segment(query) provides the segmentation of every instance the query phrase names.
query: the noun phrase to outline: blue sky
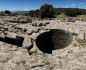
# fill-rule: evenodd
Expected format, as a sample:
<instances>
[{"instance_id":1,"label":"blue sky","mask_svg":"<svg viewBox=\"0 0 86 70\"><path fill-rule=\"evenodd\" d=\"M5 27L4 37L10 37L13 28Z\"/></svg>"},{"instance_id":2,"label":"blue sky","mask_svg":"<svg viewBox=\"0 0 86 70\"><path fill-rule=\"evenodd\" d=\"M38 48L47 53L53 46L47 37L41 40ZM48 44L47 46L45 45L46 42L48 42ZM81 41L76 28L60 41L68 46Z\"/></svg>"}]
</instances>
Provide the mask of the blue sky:
<instances>
[{"instance_id":1,"label":"blue sky","mask_svg":"<svg viewBox=\"0 0 86 70\"><path fill-rule=\"evenodd\" d=\"M40 8L40 6L44 4L45 3L46 3L54 5L54 7L58 7L56 8L61 7L70 8L68 7L77 8L86 8L86 0L0 0L0 10L9 10L13 11L17 10L15 11L24 10L28 10Z\"/></svg>"}]
</instances>

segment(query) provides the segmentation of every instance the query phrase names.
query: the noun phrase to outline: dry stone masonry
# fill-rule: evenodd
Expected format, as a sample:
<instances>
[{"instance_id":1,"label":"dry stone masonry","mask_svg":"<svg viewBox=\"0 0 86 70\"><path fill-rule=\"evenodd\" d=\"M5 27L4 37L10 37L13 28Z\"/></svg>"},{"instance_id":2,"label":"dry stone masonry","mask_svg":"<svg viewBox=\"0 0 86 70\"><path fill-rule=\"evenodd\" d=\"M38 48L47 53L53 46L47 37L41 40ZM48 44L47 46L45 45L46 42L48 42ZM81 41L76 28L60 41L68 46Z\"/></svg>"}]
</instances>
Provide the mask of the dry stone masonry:
<instances>
[{"instance_id":1,"label":"dry stone masonry","mask_svg":"<svg viewBox=\"0 0 86 70\"><path fill-rule=\"evenodd\" d=\"M3 16L5 17L0 17L0 70L86 70L86 35L86 22L82 21L74 22L68 21L63 22L59 20L55 19L51 20L44 20L32 19L31 22L24 23L23 22L21 18L21 20L16 17L8 16ZM28 20L24 18L24 20L25 22ZM19 20L15 22L13 20ZM48 54L48 53L52 53L53 54ZM53 51L51 50L54 49Z\"/></svg>"}]
</instances>

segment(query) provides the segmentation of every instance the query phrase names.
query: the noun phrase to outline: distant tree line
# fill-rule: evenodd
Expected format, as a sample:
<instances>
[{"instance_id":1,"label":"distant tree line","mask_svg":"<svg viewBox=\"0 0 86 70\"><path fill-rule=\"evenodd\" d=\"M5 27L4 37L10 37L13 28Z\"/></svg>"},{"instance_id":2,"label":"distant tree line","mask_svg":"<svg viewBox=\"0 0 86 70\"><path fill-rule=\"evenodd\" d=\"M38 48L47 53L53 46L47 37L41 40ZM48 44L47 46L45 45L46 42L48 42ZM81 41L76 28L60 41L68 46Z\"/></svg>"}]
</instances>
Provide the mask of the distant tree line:
<instances>
[{"instance_id":1,"label":"distant tree line","mask_svg":"<svg viewBox=\"0 0 86 70\"><path fill-rule=\"evenodd\" d=\"M61 15L59 14L63 13L68 16L73 17L78 16L76 15L81 15L86 14L86 9L73 8L55 8L56 15Z\"/></svg>"},{"instance_id":2,"label":"distant tree line","mask_svg":"<svg viewBox=\"0 0 86 70\"><path fill-rule=\"evenodd\" d=\"M42 5L40 9L34 10L29 11L29 15L32 17L36 17L47 18L45 17L50 18L52 18L63 13L66 15L70 17L76 17L77 15L81 15L86 14L86 9L74 8L55 8L51 5L49 4L46 4Z\"/></svg>"},{"instance_id":3,"label":"distant tree line","mask_svg":"<svg viewBox=\"0 0 86 70\"><path fill-rule=\"evenodd\" d=\"M62 13L68 16L73 17L78 16L76 15L81 15L86 14L86 9L74 8L54 8L53 5L49 4L45 4L41 6L40 9L32 10L29 11L25 13L24 11L22 14L23 15L29 16L28 15L32 17L45 18L53 18L57 16L58 15L62 14ZM4 10L6 11L2 11L1 10L0 15L18 15L19 13L20 12L14 13L10 12L9 10Z\"/></svg>"},{"instance_id":4,"label":"distant tree line","mask_svg":"<svg viewBox=\"0 0 86 70\"><path fill-rule=\"evenodd\" d=\"M4 10L6 11L1 11L0 14L2 16L6 15L10 15L12 13L8 10Z\"/></svg>"}]
</instances>

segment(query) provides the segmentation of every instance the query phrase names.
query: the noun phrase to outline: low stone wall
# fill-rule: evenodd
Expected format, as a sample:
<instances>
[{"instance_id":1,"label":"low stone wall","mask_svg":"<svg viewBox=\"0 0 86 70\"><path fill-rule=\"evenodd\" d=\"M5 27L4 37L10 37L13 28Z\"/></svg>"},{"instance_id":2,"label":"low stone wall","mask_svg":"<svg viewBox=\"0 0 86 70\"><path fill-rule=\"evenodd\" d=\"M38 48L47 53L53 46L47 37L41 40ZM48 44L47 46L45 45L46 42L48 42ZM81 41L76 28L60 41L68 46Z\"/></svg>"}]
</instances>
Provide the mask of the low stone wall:
<instances>
[{"instance_id":1,"label":"low stone wall","mask_svg":"<svg viewBox=\"0 0 86 70\"><path fill-rule=\"evenodd\" d=\"M67 31L59 29L52 29L48 31L40 34L36 39L35 41L37 46L39 49L41 51L45 53L52 53L52 50L61 49L65 47L66 47L72 43L72 39L73 37L71 33ZM25 35L25 37L20 36L16 36L16 38L7 37L5 36L4 38L0 37L0 41L2 41L10 44L20 46L18 47L23 47L27 49L31 48L32 46L33 48L33 42L29 36L30 35Z\"/></svg>"}]
</instances>

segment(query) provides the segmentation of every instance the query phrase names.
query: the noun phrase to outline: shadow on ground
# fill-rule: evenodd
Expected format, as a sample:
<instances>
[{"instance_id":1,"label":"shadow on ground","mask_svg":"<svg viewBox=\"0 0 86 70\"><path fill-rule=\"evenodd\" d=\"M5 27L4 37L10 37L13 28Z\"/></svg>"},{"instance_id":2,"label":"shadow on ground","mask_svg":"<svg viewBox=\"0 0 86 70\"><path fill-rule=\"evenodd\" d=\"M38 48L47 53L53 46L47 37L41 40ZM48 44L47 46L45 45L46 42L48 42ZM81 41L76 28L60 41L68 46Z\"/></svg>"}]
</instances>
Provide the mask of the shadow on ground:
<instances>
[{"instance_id":1,"label":"shadow on ground","mask_svg":"<svg viewBox=\"0 0 86 70\"><path fill-rule=\"evenodd\" d=\"M16 38L5 37L5 38L0 37L0 41L10 44L15 45L21 47L22 47L22 45L24 38L19 36L16 36Z\"/></svg>"},{"instance_id":2,"label":"shadow on ground","mask_svg":"<svg viewBox=\"0 0 86 70\"><path fill-rule=\"evenodd\" d=\"M38 36L36 40L36 44L40 51L44 52L42 53L47 53L52 54L52 51L55 50L64 48L68 46L72 43L72 38L73 38L71 33L67 31L59 29L51 29L50 31L43 33Z\"/></svg>"}]
</instances>

